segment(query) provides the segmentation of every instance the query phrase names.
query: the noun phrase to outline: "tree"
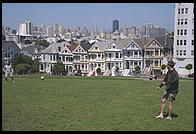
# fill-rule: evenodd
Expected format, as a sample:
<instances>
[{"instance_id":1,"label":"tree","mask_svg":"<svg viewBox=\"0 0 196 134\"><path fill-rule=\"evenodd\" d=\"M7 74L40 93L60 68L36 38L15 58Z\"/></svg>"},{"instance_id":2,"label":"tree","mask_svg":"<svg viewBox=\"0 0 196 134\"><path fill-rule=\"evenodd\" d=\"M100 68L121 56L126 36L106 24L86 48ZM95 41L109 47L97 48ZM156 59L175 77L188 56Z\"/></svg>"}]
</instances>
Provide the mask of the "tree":
<instances>
[{"instance_id":1,"label":"tree","mask_svg":"<svg viewBox=\"0 0 196 134\"><path fill-rule=\"evenodd\" d=\"M23 54L18 54L20 55L16 56L12 63L12 66L14 69L16 65L21 64L27 64L31 65L33 62L31 58L30 57Z\"/></svg>"},{"instance_id":2,"label":"tree","mask_svg":"<svg viewBox=\"0 0 196 134\"><path fill-rule=\"evenodd\" d=\"M45 40L44 40L39 39L35 41L35 45L41 46L48 47L50 43Z\"/></svg>"},{"instance_id":3,"label":"tree","mask_svg":"<svg viewBox=\"0 0 196 134\"><path fill-rule=\"evenodd\" d=\"M31 66L28 64L20 63L22 64L17 64L15 67L15 69L16 73L20 74L24 74L28 73L31 69Z\"/></svg>"},{"instance_id":4,"label":"tree","mask_svg":"<svg viewBox=\"0 0 196 134\"><path fill-rule=\"evenodd\" d=\"M190 73L191 68L192 70L192 64L188 64L184 67L188 70L189 70L189 75Z\"/></svg>"},{"instance_id":5,"label":"tree","mask_svg":"<svg viewBox=\"0 0 196 134\"><path fill-rule=\"evenodd\" d=\"M65 69L64 65L61 61L57 61L56 65L55 63L54 66L52 68L52 74L57 75L66 75L67 73Z\"/></svg>"},{"instance_id":6,"label":"tree","mask_svg":"<svg viewBox=\"0 0 196 134\"><path fill-rule=\"evenodd\" d=\"M96 69L97 74L100 74L101 73L101 69L99 68Z\"/></svg>"},{"instance_id":7,"label":"tree","mask_svg":"<svg viewBox=\"0 0 196 134\"><path fill-rule=\"evenodd\" d=\"M135 69L136 72L139 72L141 68L139 67L141 66L136 66Z\"/></svg>"},{"instance_id":8,"label":"tree","mask_svg":"<svg viewBox=\"0 0 196 134\"><path fill-rule=\"evenodd\" d=\"M31 44L33 43L29 40L25 40L24 43L27 44Z\"/></svg>"},{"instance_id":9,"label":"tree","mask_svg":"<svg viewBox=\"0 0 196 134\"><path fill-rule=\"evenodd\" d=\"M82 73L80 69L77 70L77 75L81 75L81 73Z\"/></svg>"},{"instance_id":10,"label":"tree","mask_svg":"<svg viewBox=\"0 0 196 134\"><path fill-rule=\"evenodd\" d=\"M161 65L161 70L165 71L164 70L166 69L166 65L164 64Z\"/></svg>"},{"instance_id":11,"label":"tree","mask_svg":"<svg viewBox=\"0 0 196 134\"><path fill-rule=\"evenodd\" d=\"M119 67L117 65L115 71L116 72L118 73L119 71Z\"/></svg>"},{"instance_id":12,"label":"tree","mask_svg":"<svg viewBox=\"0 0 196 134\"><path fill-rule=\"evenodd\" d=\"M31 73L35 73L39 72L39 63L40 59L39 58L35 58L33 61L33 64L31 66Z\"/></svg>"}]
</instances>

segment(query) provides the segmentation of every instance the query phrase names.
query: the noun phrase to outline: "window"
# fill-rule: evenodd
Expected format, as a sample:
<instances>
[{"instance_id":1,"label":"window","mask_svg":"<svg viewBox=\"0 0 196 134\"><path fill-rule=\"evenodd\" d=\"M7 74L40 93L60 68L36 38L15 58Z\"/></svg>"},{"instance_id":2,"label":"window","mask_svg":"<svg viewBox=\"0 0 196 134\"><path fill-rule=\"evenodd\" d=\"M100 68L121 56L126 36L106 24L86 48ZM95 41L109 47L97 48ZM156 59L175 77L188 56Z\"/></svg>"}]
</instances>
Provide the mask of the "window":
<instances>
[{"instance_id":1,"label":"window","mask_svg":"<svg viewBox=\"0 0 196 134\"><path fill-rule=\"evenodd\" d=\"M53 55L53 59L55 62L56 58L55 60L55 55Z\"/></svg>"},{"instance_id":2,"label":"window","mask_svg":"<svg viewBox=\"0 0 196 134\"><path fill-rule=\"evenodd\" d=\"M58 47L59 53L61 51L61 47Z\"/></svg>"},{"instance_id":3,"label":"window","mask_svg":"<svg viewBox=\"0 0 196 134\"><path fill-rule=\"evenodd\" d=\"M98 55L99 59L101 56L99 53Z\"/></svg>"},{"instance_id":4,"label":"window","mask_svg":"<svg viewBox=\"0 0 196 134\"><path fill-rule=\"evenodd\" d=\"M177 45L179 45L179 40L177 40Z\"/></svg>"},{"instance_id":5,"label":"window","mask_svg":"<svg viewBox=\"0 0 196 134\"><path fill-rule=\"evenodd\" d=\"M59 60L61 60L61 57L59 57Z\"/></svg>"},{"instance_id":6,"label":"window","mask_svg":"<svg viewBox=\"0 0 196 134\"><path fill-rule=\"evenodd\" d=\"M95 47L95 50L97 50L97 47Z\"/></svg>"},{"instance_id":7,"label":"window","mask_svg":"<svg viewBox=\"0 0 196 134\"><path fill-rule=\"evenodd\" d=\"M120 58L118 56L118 53L116 53L116 58Z\"/></svg>"},{"instance_id":8,"label":"window","mask_svg":"<svg viewBox=\"0 0 196 134\"><path fill-rule=\"evenodd\" d=\"M65 56L63 56L62 60L65 61Z\"/></svg>"},{"instance_id":9,"label":"window","mask_svg":"<svg viewBox=\"0 0 196 134\"><path fill-rule=\"evenodd\" d=\"M52 55L50 55L50 59L52 62Z\"/></svg>"},{"instance_id":10,"label":"window","mask_svg":"<svg viewBox=\"0 0 196 134\"><path fill-rule=\"evenodd\" d=\"M181 9L181 14L184 14L184 8Z\"/></svg>"},{"instance_id":11,"label":"window","mask_svg":"<svg viewBox=\"0 0 196 134\"><path fill-rule=\"evenodd\" d=\"M176 55L178 55L178 50L176 50Z\"/></svg>"},{"instance_id":12,"label":"window","mask_svg":"<svg viewBox=\"0 0 196 134\"><path fill-rule=\"evenodd\" d=\"M181 35L183 35L183 30L181 30Z\"/></svg>"},{"instance_id":13,"label":"window","mask_svg":"<svg viewBox=\"0 0 196 134\"><path fill-rule=\"evenodd\" d=\"M178 19L178 25L180 25L180 19Z\"/></svg>"},{"instance_id":14,"label":"window","mask_svg":"<svg viewBox=\"0 0 196 134\"><path fill-rule=\"evenodd\" d=\"M180 25L180 19L178 19L178 23L176 24Z\"/></svg>"},{"instance_id":15,"label":"window","mask_svg":"<svg viewBox=\"0 0 196 134\"><path fill-rule=\"evenodd\" d=\"M184 40L184 45L186 45L186 40Z\"/></svg>"},{"instance_id":16,"label":"window","mask_svg":"<svg viewBox=\"0 0 196 134\"><path fill-rule=\"evenodd\" d=\"M194 40L192 40L192 45L194 45Z\"/></svg>"},{"instance_id":17,"label":"window","mask_svg":"<svg viewBox=\"0 0 196 134\"><path fill-rule=\"evenodd\" d=\"M184 33L184 35L187 35L187 30L185 28Z\"/></svg>"},{"instance_id":18,"label":"window","mask_svg":"<svg viewBox=\"0 0 196 134\"><path fill-rule=\"evenodd\" d=\"M43 70L43 64L41 64L41 70Z\"/></svg>"},{"instance_id":19,"label":"window","mask_svg":"<svg viewBox=\"0 0 196 134\"><path fill-rule=\"evenodd\" d=\"M191 50L191 55L194 56L194 50Z\"/></svg>"},{"instance_id":20,"label":"window","mask_svg":"<svg viewBox=\"0 0 196 134\"><path fill-rule=\"evenodd\" d=\"M122 54L120 52L120 58L122 58Z\"/></svg>"},{"instance_id":21,"label":"window","mask_svg":"<svg viewBox=\"0 0 196 134\"><path fill-rule=\"evenodd\" d=\"M182 44L183 40L180 40L180 45L184 44L183 43Z\"/></svg>"},{"instance_id":22,"label":"window","mask_svg":"<svg viewBox=\"0 0 196 134\"><path fill-rule=\"evenodd\" d=\"M155 56L158 56L158 51L159 53L158 49L155 49Z\"/></svg>"},{"instance_id":23,"label":"window","mask_svg":"<svg viewBox=\"0 0 196 134\"><path fill-rule=\"evenodd\" d=\"M109 58L111 58L111 53L109 53Z\"/></svg>"},{"instance_id":24,"label":"window","mask_svg":"<svg viewBox=\"0 0 196 134\"><path fill-rule=\"evenodd\" d=\"M185 8L185 14L188 14L188 8Z\"/></svg>"},{"instance_id":25,"label":"window","mask_svg":"<svg viewBox=\"0 0 196 134\"><path fill-rule=\"evenodd\" d=\"M130 53L129 50L127 53L127 54L129 58Z\"/></svg>"},{"instance_id":26,"label":"window","mask_svg":"<svg viewBox=\"0 0 196 134\"><path fill-rule=\"evenodd\" d=\"M45 55L44 53L43 58L45 61Z\"/></svg>"},{"instance_id":27,"label":"window","mask_svg":"<svg viewBox=\"0 0 196 134\"><path fill-rule=\"evenodd\" d=\"M8 53L8 58L10 58L10 53Z\"/></svg>"},{"instance_id":28,"label":"window","mask_svg":"<svg viewBox=\"0 0 196 134\"><path fill-rule=\"evenodd\" d=\"M188 18L187 20L186 18L184 24L187 25Z\"/></svg>"},{"instance_id":29,"label":"window","mask_svg":"<svg viewBox=\"0 0 196 134\"><path fill-rule=\"evenodd\" d=\"M155 66L158 66L158 60L155 60Z\"/></svg>"},{"instance_id":30,"label":"window","mask_svg":"<svg viewBox=\"0 0 196 134\"><path fill-rule=\"evenodd\" d=\"M183 20L185 19L181 19L181 25L183 25Z\"/></svg>"},{"instance_id":31,"label":"window","mask_svg":"<svg viewBox=\"0 0 196 134\"><path fill-rule=\"evenodd\" d=\"M184 50L184 55L186 55L186 50Z\"/></svg>"},{"instance_id":32,"label":"window","mask_svg":"<svg viewBox=\"0 0 196 134\"><path fill-rule=\"evenodd\" d=\"M182 55L182 50L180 50L180 55Z\"/></svg>"},{"instance_id":33,"label":"window","mask_svg":"<svg viewBox=\"0 0 196 134\"><path fill-rule=\"evenodd\" d=\"M178 14L180 14L180 7L178 10Z\"/></svg>"},{"instance_id":34,"label":"window","mask_svg":"<svg viewBox=\"0 0 196 134\"><path fill-rule=\"evenodd\" d=\"M194 35L194 29L192 29L192 35Z\"/></svg>"},{"instance_id":35,"label":"window","mask_svg":"<svg viewBox=\"0 0 196 134\"><path fill-rule=\"evenodd\" d=\"M177 35L179 35L179 30L177 30Z\"/></svg>"}]
</instances>

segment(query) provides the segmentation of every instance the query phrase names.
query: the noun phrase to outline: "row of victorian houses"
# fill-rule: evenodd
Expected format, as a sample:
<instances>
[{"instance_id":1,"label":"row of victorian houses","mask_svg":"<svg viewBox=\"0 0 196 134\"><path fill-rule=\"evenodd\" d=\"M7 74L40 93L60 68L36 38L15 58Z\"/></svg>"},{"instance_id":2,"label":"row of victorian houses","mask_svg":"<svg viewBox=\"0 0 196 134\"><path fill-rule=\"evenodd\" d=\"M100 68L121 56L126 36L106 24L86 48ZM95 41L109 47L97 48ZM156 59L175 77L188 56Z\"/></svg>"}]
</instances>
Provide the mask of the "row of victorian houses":
<instances>
[{"instance_id":1,"label":"row of victorian houses","mask_svg":"<svg viewBox=\"0 0 196 134\"><path fill-rule=\"evenodd\" d=\"M150 38L146 37L139 39L126 39L116 40L101 42L97 42L93 44L88 43L84 43L76 45L72 45L66 42L50 44L47 48L42 51L38 57L42 60L40 60L40 72L43 72L51 74L52 70L52 66L59 60L64 64L66 69L71 73L75 73L79 68L83 74L89 76L96 75L96 69L99 68L101 69L101 72L104 76L115 75L115 70L118 66L120 75L127 76L132 75L135 71L135 66L140 66L141 70L141 74L148 75L151 71L154 75L161 71L161 64L167 64L168 60L172 59L173 49L173 39L168 36L158 37Z\"/></svg>"}]
</instances>

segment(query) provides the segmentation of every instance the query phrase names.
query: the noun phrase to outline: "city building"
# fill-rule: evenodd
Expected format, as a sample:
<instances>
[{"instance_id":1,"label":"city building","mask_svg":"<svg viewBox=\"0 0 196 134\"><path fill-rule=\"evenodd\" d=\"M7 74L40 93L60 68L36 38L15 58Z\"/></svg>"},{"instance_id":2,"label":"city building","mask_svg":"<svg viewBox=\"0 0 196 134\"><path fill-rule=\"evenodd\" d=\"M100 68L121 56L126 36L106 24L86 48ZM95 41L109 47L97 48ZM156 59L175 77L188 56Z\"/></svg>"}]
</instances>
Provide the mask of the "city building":
<instances>
[{"instance_id":1,"label":"city building","mask_svg":"<svg viewBox=\"0 0 196 134\"><path fill-rule=\"evenodd\" d=\"M147 31L146 29L147 34L146 32L146 36L151 38L155 37L159 37L167 35L166 34L166 29L156 26L155 27L149 28L148 29Z\"/></svg>"},{"instance_id":2,"label":"city building","mask_svg":"<svg viewBox=\"0 0 196 134\"><path fill-rule=\"evenodd\" d=\"M187 76L189 73L189 71L184 67L188 64L192 64L193 68L193 69L190 70L190 73L194 72L194 3L176 3L175 6L175 13L174 32L174 52L173 59L176 64L175 63L175 67L178 72L180 76Z\"/></svg>"},{"instance_id":3,"label":"city building","mask_svg":"<svg viewBox=\"0 0 196 134\"><path fill-rule=\"evenodd\" d=\"M114 21L113 19L113 30L111 31L116 32L114 31L119 30L119 22L116 18Z\"/></svg>"}]
</instances>

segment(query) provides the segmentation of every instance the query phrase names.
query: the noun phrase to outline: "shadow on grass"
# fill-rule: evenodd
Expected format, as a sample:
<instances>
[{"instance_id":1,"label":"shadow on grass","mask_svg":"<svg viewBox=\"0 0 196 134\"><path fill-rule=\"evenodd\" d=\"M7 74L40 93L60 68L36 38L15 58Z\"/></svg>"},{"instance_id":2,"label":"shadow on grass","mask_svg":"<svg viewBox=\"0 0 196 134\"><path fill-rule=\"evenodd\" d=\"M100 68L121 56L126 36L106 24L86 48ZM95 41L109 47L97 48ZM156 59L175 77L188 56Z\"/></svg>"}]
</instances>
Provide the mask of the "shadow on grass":
<instances>
[{"instance_id":1,"label":"shadow on grass","mask_svg":"<svg viewBox=\"0 0 196 134\"><path fill-rule=\"evenodd\" d=\"M172 114L172 118L178 118L179 116L177 114L173 113ZM168 115L168 113L164 113L164 117L167 117Z\"/></svg>"}]
</instances>

